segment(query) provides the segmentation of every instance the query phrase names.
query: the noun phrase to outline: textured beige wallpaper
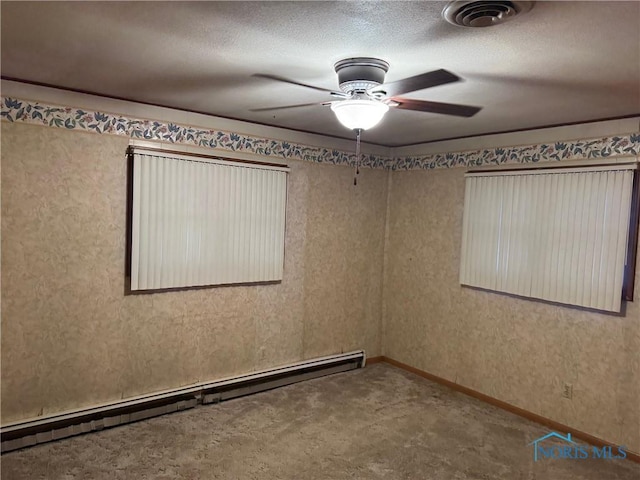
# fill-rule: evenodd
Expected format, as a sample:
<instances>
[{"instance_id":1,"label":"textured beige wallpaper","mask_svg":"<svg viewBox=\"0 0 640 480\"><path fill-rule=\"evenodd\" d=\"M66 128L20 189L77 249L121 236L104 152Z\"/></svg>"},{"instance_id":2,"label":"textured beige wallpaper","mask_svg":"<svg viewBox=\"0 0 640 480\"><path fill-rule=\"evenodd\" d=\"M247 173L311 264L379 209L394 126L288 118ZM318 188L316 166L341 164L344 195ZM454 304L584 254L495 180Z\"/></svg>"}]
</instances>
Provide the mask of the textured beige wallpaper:
<instances>
[{"instance_id":1,"label":"textured beige wallpaper","mask_svg":"<svg viewBox=\"0 0 640 480\"><path fill-rule=\"evenodd\" d=\"M464 169L394 172L391 179L386 276L385 280L384 355L612 442L627 446L631 451L640 452L640 275L636 272L637 300L627 305L626 317L617 317L463 288L458 284L459 262L464 192ZM563 382L573 383L573 400L561 398Z\"/></svg>"},{"instance_id":2,"label":"textured beige wallpaper","mask_svg":"<svg viewBox=\"0 0 640 480\"><path fill-rule=\"evenodd\" d=\"M371 356L384 355L640 452L640 299L628 305L626 316L616 317L462 288L457 284L464 188L463 169L392 172L386 250L384 244L388 171L363 170L357 187L353 187L351 168L291 161L284 280L281 285L221 288L124 297L126 138L2 122L2 423L218 378L362 347ZM573 383L574 400L563 399L560 394L563 382Z\"/></svg>"},{"instance_id":3,"label":"textured beige wallpaper","mask_svg":"<svg viewBox=\"0 0 640 480\"><path fill-rule=\"evenodd\" d=\"M61 129L2 122L2 423L237 374L362 347L371 355L379 355L382 290L382 265L388 172L363 169L358 187L353 187L351 168L290 161L284 282L280 285L221 288L124 297L126 163L124 153L129 140L113 136L73 132Z\"/></svg>"},{"instance_id":4,"label":"textured beige wallpaper","mask_svg":"<svg viewBox=\"0 0 640 480\"><path fill-rule=\"evenodd\" d=\"M357 186L353 186L353 169L320 166L317 175L309 175L309 187L305 255L306 261L304 318L314 319L305 325L304 340L304 350L314 357L329 349L348 351L360 342L364 333L366 339L365 344L372 345L371 351L380 354L379 341L380 323L374 324L371 319L381 316L382 294L382 268L386 204L386 172L374 172L377 180L375 184L361 171Z\"/></svg>"}]
</instances>

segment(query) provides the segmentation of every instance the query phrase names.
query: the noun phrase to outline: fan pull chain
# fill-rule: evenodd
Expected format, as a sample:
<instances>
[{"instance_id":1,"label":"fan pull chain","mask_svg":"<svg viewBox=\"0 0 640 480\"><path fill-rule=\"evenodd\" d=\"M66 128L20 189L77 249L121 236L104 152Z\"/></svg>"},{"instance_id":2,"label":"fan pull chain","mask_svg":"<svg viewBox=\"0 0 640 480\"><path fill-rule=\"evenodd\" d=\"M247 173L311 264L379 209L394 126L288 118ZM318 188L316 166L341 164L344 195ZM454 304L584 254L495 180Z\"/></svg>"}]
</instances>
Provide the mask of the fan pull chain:
<instances>
[{"instance_id":1,"label":"fan pull chain","mask_svg":"<svg viewBox=\"0 0 640 480\"><path fill-rule=\"evenodd\" d=\"M360 151L360 149L361 129L357 129L356 132L357 132L356 143L356 156L355 167L354 182L354 186L357 185L357 177L359 174Z\"/></svg>"}]
</instances>

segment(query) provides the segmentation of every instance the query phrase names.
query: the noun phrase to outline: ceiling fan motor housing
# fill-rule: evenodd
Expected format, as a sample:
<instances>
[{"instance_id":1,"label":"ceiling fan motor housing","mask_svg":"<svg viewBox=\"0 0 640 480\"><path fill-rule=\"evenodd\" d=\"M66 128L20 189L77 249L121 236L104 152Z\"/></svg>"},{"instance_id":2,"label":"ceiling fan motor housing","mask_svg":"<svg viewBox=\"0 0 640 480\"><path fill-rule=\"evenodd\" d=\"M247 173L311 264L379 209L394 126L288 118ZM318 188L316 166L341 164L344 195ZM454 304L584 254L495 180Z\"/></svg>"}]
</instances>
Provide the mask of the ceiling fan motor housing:
<instances>
[{"instance_id":1,"label":"ceiling fan motor housing","mask_svg":"<svg viewBox=\"0 0 640 480\"><path fill-rule=\"evenodd\" d=\"M382 60L374 58L364 57L345 59L337 62L334 67L337 74L340 90L346 93L363 93L372 88L384 83L385 75L389 68L389 64Z\"/></svg>"}]
</instances>

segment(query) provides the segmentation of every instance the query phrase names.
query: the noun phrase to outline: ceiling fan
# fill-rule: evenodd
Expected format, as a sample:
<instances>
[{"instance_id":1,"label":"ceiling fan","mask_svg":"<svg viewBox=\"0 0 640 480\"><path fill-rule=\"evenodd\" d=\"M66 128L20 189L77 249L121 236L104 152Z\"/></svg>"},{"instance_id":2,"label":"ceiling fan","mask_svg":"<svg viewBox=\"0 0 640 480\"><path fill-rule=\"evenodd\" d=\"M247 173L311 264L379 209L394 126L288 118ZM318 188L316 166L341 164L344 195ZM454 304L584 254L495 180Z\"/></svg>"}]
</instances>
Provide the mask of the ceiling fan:
<instances>
[{"instance_id":1,"label":"ceiling fan","mask_svg":"<svg viewBox=\"0 0 640 480\"><path fill-rule=\"evenodd\" d=\"M253 109L251 111L270 111L319 105L329 105L342 125L358 132L374 127L380 122L389 108L393 108L464 117L471 117L481 110L480 107L403 98L404 94L462 80L458 76L444 69L435 70L392 82L384 83L384 79L389 67L388 63L380 59L365 57L343 59L336 63L334 67L337 74L340 91L335 91L303 83L279 76L267 74L257 74L253 76L327 92L338 100L318 103L310 103Z\"/></svg>"}]
</instances>

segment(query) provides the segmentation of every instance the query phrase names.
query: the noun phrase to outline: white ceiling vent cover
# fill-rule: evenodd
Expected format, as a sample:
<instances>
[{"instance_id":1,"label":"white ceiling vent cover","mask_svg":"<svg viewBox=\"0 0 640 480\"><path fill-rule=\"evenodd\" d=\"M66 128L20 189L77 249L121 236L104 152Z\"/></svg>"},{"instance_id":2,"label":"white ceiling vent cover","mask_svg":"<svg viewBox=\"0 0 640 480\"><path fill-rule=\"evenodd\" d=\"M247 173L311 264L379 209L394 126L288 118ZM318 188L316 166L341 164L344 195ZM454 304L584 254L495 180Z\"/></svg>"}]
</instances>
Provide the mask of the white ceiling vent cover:
<instances>
[{"instance_id":1,"label":"white ceiling vent cover","mask_svg":"<svg viewBox=\"0 0 640 480\"><path fill-rule=\"evenodd\" d=\"M461 1L452 1L445 7L442 13L443 17L450 23L457 26L468 27L487 27L497 25L505 22L520 14L528 12L533 6L534 1L514 1L486 0L474 1L465 0Z\"/></svg>"}]
</instances>

